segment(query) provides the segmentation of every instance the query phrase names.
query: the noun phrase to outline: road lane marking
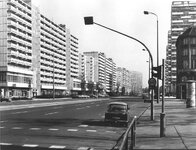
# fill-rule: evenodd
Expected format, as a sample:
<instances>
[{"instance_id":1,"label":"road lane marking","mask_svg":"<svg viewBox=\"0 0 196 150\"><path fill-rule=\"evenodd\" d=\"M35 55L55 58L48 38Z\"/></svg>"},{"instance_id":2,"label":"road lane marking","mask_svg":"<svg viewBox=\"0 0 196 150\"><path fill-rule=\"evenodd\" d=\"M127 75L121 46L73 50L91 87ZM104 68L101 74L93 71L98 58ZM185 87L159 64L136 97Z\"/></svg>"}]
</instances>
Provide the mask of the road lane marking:
<instances>
[{"instance_id":1,"label":"road lane marking","mask_svg":"<svg viewBox=\"0 0 196 150\"><path fill-rule=\"evenodd\" d=\"M46 115L51 115L59 113L57 112L53 112L45 114Z\"/></svg>"},{"instance_id":2,"label":"road lane marking","mask_svg":"<svg viewBox=\"0 0 196 150\"><path fill-rule=\"evenodd\" d=\"M54 131L58 131L60 129L51 128L47 130Z\"/></svg>"},{"instance_id":3,"label":"road lane marking","mask_svg":"<svg viewBox=\"0 0 196 150\"><path fill-rule=\"evenodd\" d=\"M77 127L84 127L84 128L89 126L87 125L80 125Z\"/></svg>"},{"instance_id":4,"label":"road lane marking","mask_svg":"<svg viewBox=\"0 0 196 150\"><path fill-rule=\"evenodd\" d=\"M65 147L67 146L54 145L53 145L48 148L61 149L67 148Z\"/></svg>"},{"instance_id":5,"label":"road lane marking","mask_svg":"<svg viewBox=\"0 0 196 150\"><path fill-rule=\"evenodd\" d=\"M6 128L4 127L0 127L0 129Z\"/></svg>"},{"instance_id":6,"label":"road lane marking","mask_svg":"<svg viewBox=\"0 0 196 150\"><path fill-rule=\"evenodd\" d=\"M93 148L85 147L80 147L76 150L95 150Z\"/></svg>"},{"instance_id":7,"label":"road lane marking","mask_svg":"<svg viewBox=\"0 0 196 150\"><path fill-rule=\"evenodd\" d=\"M108 133L117 133L114 131L105 131Z\"/></svg>"},{"instance_id":8,"label":"road lane marking","mask_svg":"<svg viewBox=\"0 0 196 150\"><path fill-rule=\"evenodd\" d=\"M41 130L41 128L31 128L28 130Z\"/></svg>"},{"instance_id":9,"label":"road lane marking","mask_svg":"<svg viewBox=\"0 0 196 150\"><path fill-rule=\"evenodd\" d=\"M57 106L57 107L52 108L54 109L59 109L64 107L61 106Z\"/></svg>"},{"instance_id":10,"label":"road lane marking","mask_svg":"<svg viewBox=\"0 0 196 150\"><path fill-rule=\"evenodd\" d=\"M86 108L90 108L92 106L86 106Z\"/></svg>"},{"instance_id":11,"label":"road lane marking","mask_svg":"<svg viewBox=\"0 0 196 150\"><path fill-rule=\"evenodd\" d=\"M77 129L67 129L67 131L71 132L75 132L79 130Z\"/></svg>"},{"instance_id":12,"label":"road lane marking","mask_svg":"<svg viewBox=\"0 0 196 150\"><path fill-rule=\"evenodd\" d=\"M38 147L38 145L34 144L25 144L21 146L25 147Z\"/></svg>"},{"instance_id":13,"label":"road lane marking","mask_svg":"<svg viewBox=\"0 0 196 150\"><path fill-rule=\"evenodd\" d=\"M0 143L0 145L6 145L4 146L14 145L11 143Z\"/></svg>"},{"instance_id":14,"label":"road lane marking","mask_svg":"<svg viewBox=\"0 0 196 150\"><path fill-rule=\"evenodd\" d=\"M18 114L27 113L29 111L22 111L20 112L15 112L10 114Z\"/></svg>"},{"instance_id":15,"label":"road lane marking","mask_svg":"<svg viewBox=\"0 0 196 150\"><path fill-rule=\"evenodd\" d=\"M98 103L96 106L100 106Z\"/></svg>"},{"instance_id":16,"label":"road lane marking","mask_svg":"<svg viewBox=\"0 0 196 150\"><path fill-rule=\"evenodd\" d=\"M97 132L97 130L85 130L88 132Z\"/></svg>"},{"instance_id":17,"label":"road lane marking","mask_svg":"<svg viewBox=\"0 0 196 150\"><path fill-rule=\"evenodd\" d=\"M8 121L0 121L0 123L4 123Z\"/></svg>"},{"instance_id":18,"label":"road lane marking","mask_svg":"<svg viewBox=\"0 0 196 150\"><path fill-rule=\"evenodd\" d=\"M78 109L85 109L85 107L81 107L79 108L75 108Z\"/></svg>"},{"instance_id":19,"label":"road lane marking","mask_svg":"<svg viewBox=\"0 0 196 150\"><path fill-rule=\"evenodd\" d=\"M12 129L16 129L17 130L22 129L22 127L12 127Z\"/></svg>"}]
</instances>

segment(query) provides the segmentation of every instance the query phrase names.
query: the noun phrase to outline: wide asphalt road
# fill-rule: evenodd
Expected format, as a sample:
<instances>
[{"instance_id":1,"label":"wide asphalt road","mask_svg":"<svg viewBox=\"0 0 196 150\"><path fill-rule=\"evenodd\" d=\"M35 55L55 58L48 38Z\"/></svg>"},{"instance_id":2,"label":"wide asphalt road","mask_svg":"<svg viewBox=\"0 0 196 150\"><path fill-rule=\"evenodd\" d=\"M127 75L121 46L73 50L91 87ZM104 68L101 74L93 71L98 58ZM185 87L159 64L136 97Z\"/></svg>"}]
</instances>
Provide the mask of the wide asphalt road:
<instances>
[{"instance_id":1,"label":"wide asphalt road","mask_svg":"<svg viewBox=\"0 0 196 150\"><path fill-rule=\"evenodd\" d=\"M111 125L105 124L103 120L105 111L108 103L112 101L122 101L128 103L130 107L130 113L131 117L135 116L139 116L149 105L148 103L144 103L143 100L133 98L129 98L123 99L97 99L92 101L86 100L77 100L76 102L72 103L66 100L67 101L51 102L35 103L25 105L23 101L23 105L11 105L10 107L6 107L6 109L1 109L0 132L0 142L1 150L31 150L60 149L75 149L79 150L96 149L102 150L103 149L111 149L116 143L119 137L126 131L126 127L121 126L117 125Z\"/></svg>"}]
</instances>

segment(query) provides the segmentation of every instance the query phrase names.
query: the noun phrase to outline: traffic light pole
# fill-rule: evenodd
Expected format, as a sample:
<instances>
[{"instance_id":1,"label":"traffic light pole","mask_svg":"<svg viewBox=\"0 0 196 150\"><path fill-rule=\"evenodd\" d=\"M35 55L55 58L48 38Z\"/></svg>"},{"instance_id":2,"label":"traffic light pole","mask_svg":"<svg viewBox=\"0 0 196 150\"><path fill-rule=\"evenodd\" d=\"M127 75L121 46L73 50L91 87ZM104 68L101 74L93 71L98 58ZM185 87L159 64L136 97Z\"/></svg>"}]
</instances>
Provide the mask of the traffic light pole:
<instances>
[{"instance_id":1,"label":"traffic light pole","mask_svg":"<svg viewBox=\"0 0 196 150\"><path fill-rule=\"evenodd\" d=\"M166 127L165 115L166 117L165 112L165 104L164 103L165 99L164 101L165 91L165 61L163 58L162 62L163 66L162 73L162 113L160 113L160 137L165 137L165 132L166 128L165 125Z\"/></svg>"},{"instance_id":2,"label":"traffic light pole","mask_svg":"<svg viewBox=\"0 0 196 150\"><path fill-rule=\"evenodd\" d=\"M123 33L110 28L102 25L93 21L93 17L91 16L87 17L84 17L85 25L90 25L94 24L109 30L117 33L127 37L134 40L138 42L142 45L143 45L146 50L148 51L151 61L151 68L153 68L153 58L151 53L150 51L144 43L137 39L133 37ZM154 89L152 89L151 96L151 120L154 120L154 113L153 109L154 109L153 103L154 99ZM153 78L153 69L151 71L151 75Z\"/></svg>"}]
</instances>

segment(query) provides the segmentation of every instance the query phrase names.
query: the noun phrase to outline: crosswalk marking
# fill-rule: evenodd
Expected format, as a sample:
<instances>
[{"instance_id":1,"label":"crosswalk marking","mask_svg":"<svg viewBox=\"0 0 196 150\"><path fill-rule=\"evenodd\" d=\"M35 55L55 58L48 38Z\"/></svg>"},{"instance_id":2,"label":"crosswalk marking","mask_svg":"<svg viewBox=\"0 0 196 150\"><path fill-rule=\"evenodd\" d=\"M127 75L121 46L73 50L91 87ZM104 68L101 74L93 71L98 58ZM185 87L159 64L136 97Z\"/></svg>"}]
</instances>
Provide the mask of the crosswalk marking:
<instances>
[{"instance_id":1,"label":"crosswalk marking","mask_svg":"<svg viewBox=\"0 0 196 150\"><path fill-rule=\"evenodd\" d=\"M5 145L8 146L13 144L11 143L0 143L0 145Z\"/></svg>"},{"instance_id":2,"label":"crosswalk marking","mask_svg":"<svg viewBox=\"0 0 196 150\"><path fill-rule=\"evenodd\" d=\"M60 129L51 128L47 130L54 131L58 131Z\"/></svg>"},{"instance_id":3,"label":"crosswalk marking","mask_svg":"<svg viewBox=\"0 0 196 150\"><path fill-rule=\"evenodd\" d=\"M84 128L89 126L87 125L80 125L77 127L84 127Z\"/></svg>"},{"instance_id":4,"label":"crosswalk marking","mask_svg":"<svg viewBox=\"0 0 196 150\"><path fill-rule=\"evenodd\" d=\"M50 146L49 148L62 149L66 148L66 146L54 145Z\"/></svg>"},{"instance_id":5,"label":"crosswalk marking","mask_svg":"<svg viewBox=\"0 0 196 150\"><path fill-rule=\"evenodd\" d=\"M38 145L34 144L24 144L23 147L38 147Z\"/></svg>"},{"instance_id":6,"label":"crosswalk marking","mask_svg":"<svg viewBox=\"0 0 196 150\"><path fill-rule=\"evenodd\" d=\"M41 128L31 128L28 130L41 130Z\"/></svg>"},{"instance_id":7,"label":"crosswalk marking","mask_svg":"<svg viewBox=\"0 0 196 150\"><path fill-rule=\"evenodd\" d=\"M22 129L22 127L21 127L14 127L11 129L17 129L15 130Z\"/></svg>"},{"instance_id":8,"label":"crosswalk marking","mask_svg":"<svg viewBox=\"0 0 196 150\"><path fill-rule=\"evenodd\" d=\"M85 130L88 132L97 132L97 130Z\"/></svg>"},{"instance_id":9,"label":"crosswalk marking","mask_svg":"<svg viewBox=\"0 0 196 150\"><path fill-rule=\"evenodd\" d=\"M74 132L78 131L78 129L67 129L67 131Z\"/></svg>"}]
</instances>

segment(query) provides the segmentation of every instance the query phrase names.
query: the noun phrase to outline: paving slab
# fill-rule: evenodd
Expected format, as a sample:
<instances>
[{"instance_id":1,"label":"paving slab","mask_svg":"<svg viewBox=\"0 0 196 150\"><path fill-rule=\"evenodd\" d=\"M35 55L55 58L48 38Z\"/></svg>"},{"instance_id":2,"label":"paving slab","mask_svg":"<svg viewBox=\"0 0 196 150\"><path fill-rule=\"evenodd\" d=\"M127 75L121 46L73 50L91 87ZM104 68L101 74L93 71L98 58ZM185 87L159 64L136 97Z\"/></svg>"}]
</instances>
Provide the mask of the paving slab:
<instances>
[{"instance_id":1,"label":"paving slab","mask_svg":"<svg viewBox=\"0 0 196 150\"><path fill-rule=\"evenodd\" d=\"M150 112L151 114L150 108L144 113L138 121L136 132L136 147L133 149L180 149L178 150L196 149L196 108L186 108L186 104L184 101L177 99L168 99L168 97L165 101L166 124L165 135L165 137L160 137L160 121L161 105L161 101L158 105L155 101L154 106L154 116L155 116L153 121L150 120Z\"/></svg>"}]
</instances>

